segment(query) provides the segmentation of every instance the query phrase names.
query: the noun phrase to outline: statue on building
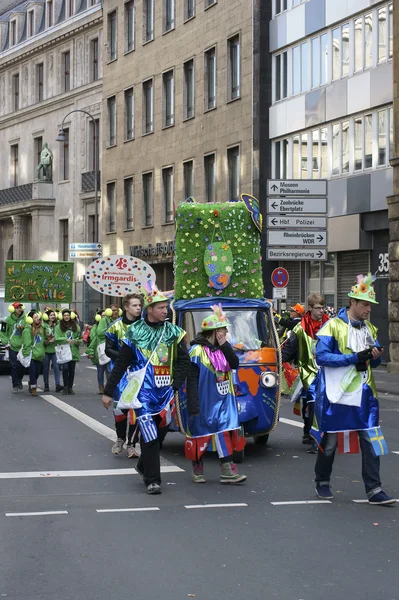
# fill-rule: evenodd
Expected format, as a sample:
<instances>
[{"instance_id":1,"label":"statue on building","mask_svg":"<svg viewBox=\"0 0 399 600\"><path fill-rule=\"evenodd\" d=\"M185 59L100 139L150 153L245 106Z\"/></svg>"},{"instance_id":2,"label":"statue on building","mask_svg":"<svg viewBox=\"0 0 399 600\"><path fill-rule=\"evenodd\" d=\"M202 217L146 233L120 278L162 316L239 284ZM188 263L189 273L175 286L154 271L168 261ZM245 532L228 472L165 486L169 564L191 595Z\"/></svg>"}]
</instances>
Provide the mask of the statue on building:
<instances>
[{"instance_id":1,"label":"statue on building","mask_svg":"<svg viewBox=\"0 0 399 600\"><path fill-rule=\"evenodd\" d=\"M37 180L40 180L48 182L52 182L52 169L53 155L51 151L48 147L47 141L43 146L40 156L40 162L37 168ZM42 170L42 176L40 175Z\"/></svg>"}]
</instances>

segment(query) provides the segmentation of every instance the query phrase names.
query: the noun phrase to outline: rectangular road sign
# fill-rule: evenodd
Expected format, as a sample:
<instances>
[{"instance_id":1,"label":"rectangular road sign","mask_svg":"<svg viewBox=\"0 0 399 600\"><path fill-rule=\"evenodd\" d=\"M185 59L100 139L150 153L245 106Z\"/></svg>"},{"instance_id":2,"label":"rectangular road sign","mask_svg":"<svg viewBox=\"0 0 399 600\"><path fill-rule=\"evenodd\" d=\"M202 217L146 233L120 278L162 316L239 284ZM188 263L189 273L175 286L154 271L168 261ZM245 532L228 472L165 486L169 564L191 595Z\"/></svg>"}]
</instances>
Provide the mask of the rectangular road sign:
<instances>
[{"instance_id":1,"label":"rectangular road sign","mask_svg":"<svg viewBox=\"0 0 399 600\"><path fill-rule=\"evenodd\" d=\"M298 198L288 197L286 198L267 198L267 212L271 214L278 213L287 214L285 213L305 214L309 213L316 214L327 214L327 198Z\"/></svg>"},{"instance_id":2,"label":"rectangular road sign","mask_svg":"<svg viewBox=\"0 0 399 600\"><path fill-rule=\"evenodd\" d=\"M268 180L268 196L327 196L327 180L305 180Z\"/></svg>"},{"instance_id":3,"label":"rectangular road sign","mask_svg":"<svg viewBox=\"0 0 399 600\"><path fill-rule=\"evenodd\" d=\"M272 229L267 231L267 242L268 246L327 246L327 231L323 230L304 230L300 229L296 230L277 230Z\"/></svg>"},{"instance_id":4,"label":"rectangular road sign","mask_svg":"<svg viewBox=\"0 0 399 600\"><path fill-rule=\"evenodd\" d=\"M267 227L272 229L277 228L321 228L319 229L327 228L327 217L318 217L299 215L290 215L278 215L267 216Z\"/></svg>"},{"instance_id":5,"label":"rectangular road sign","mask_svg":"<svg viewBox=\"0 0 399 600\"><path fill-rule=\"evenodd\" d=\"M287 299L287 288L277 288L273 287L273 299Z\"/></svg>"},{"instance_id":6,"label":"rectangular road sign","mask_svg":"<svg viewBox=\"0 0 399 600\"><path fill-rule=\"evenodd\" d=\"M102 257L102 252L100 251L86 251L83 250L79 251L70 251L70 258L76 259L79 258L92 258L90 259L98 258Z\"/></svg>"},{"instance_id":7,"label":"rectangular road sign","mask_svg":"<svg viewBox=\"0 0 399 600\"><path fill-rule=\"evenodd\" d=\"M102 243L101 243L95 242L97 243L70 243L70 250L73 251L77 251L81 250L88 251L90 250L95 251L102 251Z\"/></svg>"},{"instance_id":8,"label":"rectangular road sign","mask_svg":"<svg viewBox=\"0 0 399 600\"><path fill-rule=\"evenodd\" d=\"M287 260L300 261L323 261L327 259L327 250L322 248L316 248L312 249L308 248L267 248L267 260L273 261L280 260L289 261Z\"/></svg>"}]
</instances>

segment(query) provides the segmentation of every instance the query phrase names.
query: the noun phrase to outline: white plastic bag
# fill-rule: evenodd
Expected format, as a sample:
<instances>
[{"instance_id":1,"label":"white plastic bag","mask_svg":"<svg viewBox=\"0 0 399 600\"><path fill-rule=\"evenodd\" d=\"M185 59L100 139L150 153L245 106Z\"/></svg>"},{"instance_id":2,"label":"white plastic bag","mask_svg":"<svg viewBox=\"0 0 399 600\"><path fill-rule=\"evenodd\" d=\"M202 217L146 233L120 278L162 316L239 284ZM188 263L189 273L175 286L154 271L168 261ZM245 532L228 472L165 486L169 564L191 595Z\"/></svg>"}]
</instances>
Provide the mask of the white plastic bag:
<instances>
[{"instance_id":1,"label":"white plastic bag","mask_svg":"<svg viewBox=\"0 0 399 600\"><path fill-rule=\"evenodd\" d=\"M111 360L105 353L105 347L106 343L104 342L99 344L97 349L98 355L99 365L104 365L108 364Z\"/></svg>"},{"instance_id":2,"label":"white plastic bag","mask_svg":"<svg viewBox=\"0 0 399 600\"><path fill-rule=\"evenodd\" d=\"M17 359L24 368L29 368L31 363L32 355L31 351L30 354L28 356L24 356L21 348L18 353L17 355Z\"/></svg>"},{"instance_id":3,"label":"white plastic bag","mask_svg":"<svg viewBox=\"0 0 399 600\"><path fill-rule=\"evenodd\" d=\"M61 365L71 361L72 359L72 352L69 344L62 344L55 347L56 351L56 359L57 363Z\"/></svg>"},{"instance_id":4,"label":"white plastic bag","mask_svg":"<svg viewBox=\"0 0 399 600\"><path fill-rule=\"evenodd\" d=\"M141 369L128 373L128 383L122 393L117 405L117 408L122 409L134 409L141 408L142 405L138 399L138 395L141 389L145 376L147 368L149 363L148 363Z\"/></svg>"}]
</instances>

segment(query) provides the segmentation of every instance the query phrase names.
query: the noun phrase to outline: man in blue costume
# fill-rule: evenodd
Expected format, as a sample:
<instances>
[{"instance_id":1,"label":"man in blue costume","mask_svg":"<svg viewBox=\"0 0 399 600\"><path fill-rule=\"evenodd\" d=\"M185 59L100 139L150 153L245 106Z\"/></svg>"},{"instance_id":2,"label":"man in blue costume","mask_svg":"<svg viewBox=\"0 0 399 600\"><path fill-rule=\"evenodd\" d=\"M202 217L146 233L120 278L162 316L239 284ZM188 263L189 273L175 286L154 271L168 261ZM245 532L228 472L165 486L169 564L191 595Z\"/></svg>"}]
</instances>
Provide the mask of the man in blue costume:
<instances>
[{"instance_id":1,"label":"man in blue costume","mask_svg":"<svg viewBox=\"0 0 399 600\"><path fill-rule=\"evenodd\" d=\"M340 310L338 316L328 321L317 335L316 360L321 369L321 374L316 395L314 432L320 443L315 468L316 492L319 498L328 499L333 498L330 485L330 481L339 432L357 431L362 455L362 476L369 504L386 505L396 503L381 488L379 458L376 454L370 439L370 430L377 428L379 421L379 407L372 370L380 364L383 351L377 340L377 329L368 321L373 303L377 305L374 288L372 284L375 278L370 273L366 276L359 275L349 294L350 304L348 309L344 308Z\"/></svg>"},{"instance_id":2,"label":"man in blue costume","mask_svg":"<svg viewBox=\"0 0 399 600\"><path fill-rule=\"evenodd\" d=\"M144 307L147 313L144 319L137 321L130 326L122 340L123 345L107 383L102 401L104 407L111 408L116 387L128 368L131 373L145 368L145 376L138 393L135 411L140 432L141 455L136 468L142 476L149 494L161 494L160 447L167 432L171 417L171 404L174 399L174 390L178 390L185 380L189 370L190 362L187 349L183 341L185 331L167 321L168 307L168 299L153 283L149 282L144 299Z\"/></svg>"}]
</instances>

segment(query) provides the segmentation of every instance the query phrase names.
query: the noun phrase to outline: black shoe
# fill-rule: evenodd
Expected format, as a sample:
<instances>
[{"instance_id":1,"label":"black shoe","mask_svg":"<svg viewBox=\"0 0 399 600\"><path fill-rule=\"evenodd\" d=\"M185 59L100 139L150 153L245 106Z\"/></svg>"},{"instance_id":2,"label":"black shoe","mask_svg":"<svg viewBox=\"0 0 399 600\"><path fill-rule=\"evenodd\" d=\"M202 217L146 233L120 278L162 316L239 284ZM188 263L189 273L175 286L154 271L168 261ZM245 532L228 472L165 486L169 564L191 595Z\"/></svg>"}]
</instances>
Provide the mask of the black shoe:
<instances>
[{"instance_id":1,"label":"black shoe","mask_svg":"<svg viewBox=\"0 0 399 600\"><path fill-rule=\"evenodd\" d=\"M309 435L310 434L304 434L302 437L302 444L307 445L311 443L312 441L312 440Z\"/></svg>"},{"instance_id":2,"label":"black shoe","mask_svg":"<svg viewBox=\"0 0 399 600\"><path fill-rule=\"evenodd\" d=\"M59 392L63 390L63 386L61 385L56 385L56 392Z\"/></svg>"},{"instance_id":3,"label":"black shoe","mask_svg":"<svg viewBox=\"0 0 399 600\"><path fill-rule=\"evenodd\" d=\"M68 395L68 390L69 389L65 388L63 390L63 395Z\"/></svg>"},{"instance_id":4,"label":"black shoe","mask_svg":"<svg viewBox=\"0 0 399 600\"><path fill-rule=\"evenodd\" d=\"M75 395L75 393L72 388L69 388L68 390L68 394L71 395Z\"/></svg>"},{"instance_id":5,"label":"black shoe","mask_svg":"<svg viewBox=\"0 0 399 600\"><path fill-rule=\"evenodd\" d=\"M44 392L49 392L50 390L48 385L44 386Z\"/></svg>"},{"instance_id":6,"label":"black shoe","mask_svg":"<svg viewBox=\"0 0 399 600\"><path fill-rule=\"evenodd\" d=\"M155 495L160 494L162 493L160 485L156 483L152 483L147 486L147 493L150 495Z\"/></svg>"},{"instance_id":7,"label":"black shoe","mask_svg":"<svg viewBox=\"0 0 399 600\"><path fill-rule=\"evenodd\" d=\"M22 382L18 384L18 390L23 390L23 386Z\"/></svg>"},{"instance_id":8,"label":"black shoe","mask_svg":"<svg viewBox=\"0 0 399 600\"><path fill-rule=\"evenodd\" d=\"M309 454L316 454L318 453L318 449L314 442L312 442L308 447L306 451Z\"/></svg>"}]
</instances>

